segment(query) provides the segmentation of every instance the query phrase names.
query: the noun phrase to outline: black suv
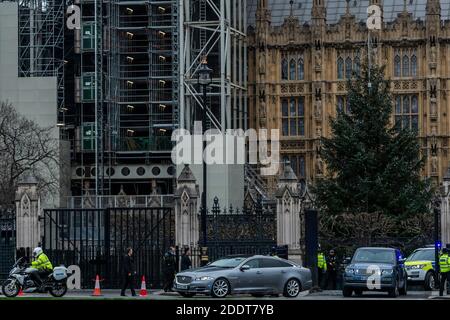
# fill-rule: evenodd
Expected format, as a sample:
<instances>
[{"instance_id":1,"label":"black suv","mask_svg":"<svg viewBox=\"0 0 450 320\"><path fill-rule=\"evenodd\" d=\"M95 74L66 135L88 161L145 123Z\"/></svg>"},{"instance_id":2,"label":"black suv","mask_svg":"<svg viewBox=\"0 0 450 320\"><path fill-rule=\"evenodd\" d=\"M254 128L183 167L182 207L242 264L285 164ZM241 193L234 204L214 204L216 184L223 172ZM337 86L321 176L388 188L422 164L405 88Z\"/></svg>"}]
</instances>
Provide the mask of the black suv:
<instances>
[{"instance_id":1,"label":"black suv","mask_svg":"<svg viewBox=\"0 0 450 320\"><path fill-rule=\"evenodd\" d=\"M391 248L365 247L357 249L346 268L344 273L343 292L344 297L350 297L354 291L357 295L361 295L363 291L387 291L391 297L395 297L407 294L407 275L402 256L399 250Z\"/></svg>"}]
</instances>

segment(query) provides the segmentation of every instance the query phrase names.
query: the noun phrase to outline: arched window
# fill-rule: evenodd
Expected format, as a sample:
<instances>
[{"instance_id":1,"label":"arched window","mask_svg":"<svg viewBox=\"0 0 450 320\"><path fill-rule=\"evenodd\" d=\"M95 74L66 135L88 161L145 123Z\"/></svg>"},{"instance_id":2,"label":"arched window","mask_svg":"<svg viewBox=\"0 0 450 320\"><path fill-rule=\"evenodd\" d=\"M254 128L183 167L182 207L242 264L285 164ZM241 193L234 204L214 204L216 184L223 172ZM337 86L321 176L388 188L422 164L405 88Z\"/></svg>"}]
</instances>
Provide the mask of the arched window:
<instances>
[{"instance_id":1,"label":"arched window","mask_svg":"<svg viewBox=\"0 0 450 320\"><path fill-rule=\"evenodd\" d=\"M300 58L298 61L297 69L298 67L297 75L297 79L300 80L304 80L304 62L303 58Z\"/></svg>"},{"instance_id":2,"label":"arched window","mask_svg":"<svg viewBox=\"0 0 450 320\"><path fill-rule=\"evenodd\" d=\"M402 66L402 76L404 77L408 77L410 74L410 63L408 55L405 54L403 57Z\"/></svg>"},{"instance_id":3,"label":"arched window","mask_svg":"<svg viewBox=\"0 0 450 320\"><path fill-rule=\"evenodd\" d=\"M354 70L357 75L360 75L360 60L359 56L356 56L354 60Z\"/></svg>"},{"instance_id":4,"label":"arched window","mask_svg":"<svg viewBox=\"0 0 450 320\"><path fill-rule=\"evenodd\" d=\"M294 59L291 59L289 68L290 70L289 69L290 76L290 80L296 80L296 63Z\"/></svg>"},{"instance_id":5,"label":"arched window","mask_svg":"<svg viewBox=\"0 0 450 320\"><path fill-rule=\"evenodd\" d=\"M415 54L413 54L411 58L411 76L415 77L416 75L417 77L417 58Z\"/></svg>"},{"instance_id":6,"label":"arched window","mask_svg":"<svg viewBox=\"0 0 450 320\"><path fill-rule=\"evenodd\" d=\"M288 63L286 59L284 59L282 60L281 71L282 75L280 76L282 76L282 80L288 80Z\"/></svg>"},{"instance_id":7,"label":"arched window","mask_svg":"<svg viewBox=\"0 0 450 320\"><path fill-rule=\"evenodd\" d=\"M394 60L394 76L396 77L400 77L401 75L401 59L399 55L397 54L396 53Z\"/></svg>"},{"instance_id":8,"label":"arched window","mask_svg":"<svg viewBox=\"0 0 450 320\"><path fill-rule=\"evenodd\" d=\"M305 178L305 158L302 156L300 156L299 159L299 172L298 176L301 178Z\"/></svg>"},{"instance_id":9,"label":"arched window","mask_svg":"<svg viewBox=\"0 0 450 320\"><path fill-rule=\"evenodd\" d=\"M296 136L297 134L296 112L296 100L293 98L291 98L290 103L290 132L289 130L290 136Z\"/></svg>"},{"instance_id":10,"label":"arched window","mask_svg":"<svg viewBox=\"0 0 450 320\"><path fill-rule=\"evenodd\" d=\"M283 101L282 99L282 132L283 136L288 136L289 134L289 115L288 104L288 100L284 99Z\"/></svg>"},{"instance_id":11,"label":"arched window","mask_svg":"<svg viewBox=\"0 0 450 320\"><path fill-rule=\"evenodd\" d=\"M352 74L352 59L349 57L347 57L345 63L345 75L347 79L351 78Z\"/></svg>"},{"instance_id":12,"label":"arched window","mask_svg":"<svg viewBox=\"0 0 450 320\"><path fill-rule=\"evenodd\" d=\"M337 99L337 109L338 113L342 113L344 110L344 98L342 96L338 96Z\"/></svg>"},{"instance_id":13,"label":"arched window","mask_svg":"<svg viewBox=\"0 0 450 320\"><path fill-rule=\"evenodd\" d=\"M337 63L338 79L343 79L344 75L344 63L343 58L339 57L341 58L338 58Z\"/></svg>"}]
</instances>

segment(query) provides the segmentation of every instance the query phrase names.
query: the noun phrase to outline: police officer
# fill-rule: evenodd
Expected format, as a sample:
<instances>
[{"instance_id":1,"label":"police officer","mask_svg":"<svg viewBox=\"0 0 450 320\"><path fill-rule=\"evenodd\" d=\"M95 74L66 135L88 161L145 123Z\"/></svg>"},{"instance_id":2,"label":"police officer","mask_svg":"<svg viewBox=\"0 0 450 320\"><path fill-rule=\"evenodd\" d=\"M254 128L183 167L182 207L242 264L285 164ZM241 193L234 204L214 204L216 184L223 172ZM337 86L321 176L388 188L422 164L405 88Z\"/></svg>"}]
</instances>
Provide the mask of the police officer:
<instances>
[{"instance_id":1,"label":"police officer","mask_svg":"<svg viewBox=\"0 0 450 320\"><path fill-rule=\"evenodd\" d=\"M327 283L326 288L330 287L331 290L336 290L337 288L337 275L339 267L338 259L335 250L331 249L328 256L326 260L327 268Z\"/></svg>"},{"instance_id":2,"label":"police officer","mask_svg":"<svg viewBox=\"0 0 450 320\"><path fill-rule=\"evenodd\" d=\"M318 251L318 259L317 263L318 271L318 286L322 288L324 276L326 274L327 268L326 258L321 249L321 247L319 244Z\"/></svg>"},{"instance_id":3,"label":"police officer","mask_svg":"<svg viewBox=\"0 0 450 320\"><path fill-rule=\"evenodd\" d=\"M443 295L444 287L446 283L446 279L447 281L447 294L450 294L449 286L448 285L450 282L450 264L449 249L447 248L442 248L442 253L439 259L439 263L441 275L440 286L440 295Z\"/></svg>"},{"instance_id":4,"label":"police officer","mask_svg":"<svg viewBox=\"0 0 450 320\"><path fill-rule=\"evenodd\" d=\"M163 266L164 284L163 288L164 292L172 291L174 277L176 272L175 246L171 246L164 256Z\"/></svg>"},{"instance_id":5,"label":"police officer","mask_svg":"<svg viewBox=\"0 0 450 320\"><path fill-rule=\"evenodd\" d=\"M53 268L52 264L47 256L43 251L44 250L40 247L36 247L33 251L33 255L34 261L32 261L31 266L31 267L35 269L30 275L34 280L35 284L39 287L43 284L41 279L46 277L52 272Z\"/></svg>"}]
</instances>

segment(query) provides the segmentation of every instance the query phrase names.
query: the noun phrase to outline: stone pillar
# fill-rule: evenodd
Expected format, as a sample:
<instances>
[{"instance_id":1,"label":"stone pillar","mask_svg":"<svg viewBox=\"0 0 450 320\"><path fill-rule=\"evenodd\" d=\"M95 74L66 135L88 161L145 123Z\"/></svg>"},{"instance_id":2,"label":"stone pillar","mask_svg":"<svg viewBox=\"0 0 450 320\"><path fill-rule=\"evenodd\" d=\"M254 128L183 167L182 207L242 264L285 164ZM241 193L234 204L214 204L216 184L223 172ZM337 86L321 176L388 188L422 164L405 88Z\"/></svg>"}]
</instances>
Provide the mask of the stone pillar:
<instances>
[{"instance_id":1,"label":"stone pillar","mask_svg":"<svg viewBox=\"0 0 450 320\"><path fill-rule=\"evenodd\" d=\"M177 246L182 247L188 246L190 247L197 246L199 239L199 214L197 208L197 201L199 197L199 189L196 183L196 179L188 165L186 164L177 180L177 188L174 194L175 208L175 226L176 230L175 241Z\"/></svg>"},{"instance_id":2,"label":"stone pillar","mask_svg":"<svg viewBox=\"0 0 450 320\"><path fill-rule=\"evenodd\" d=\"M40 224L39 220L40 212L40 198L37 189L37 182L34 178L30 176L19 182L15 197L16 211L16 248L28 248L26 247L34 248L41 242L40 231Z\"/></svg>"},{"instance_id":3,"label":"stone pillar","mask_svg":"<svg viewBox=\"0 0 450 320\"><path fill-rule=\"evenodd\" d=\"M443 183L441 189L441 241L443 245L450 244L450 164L447 172L443 179Z\"/></svg>"},{"instance_id":4,"label":"stone pillar","mask_svg":"<svg viewBox=\"0 0 450 320\"><path fill-rule=\"evenodd\" d=\"M298 180L290 165L286 163L284 166L282 175L280 176L276 194L277 204L277 245L288 245L288 249L289 259L300 264L302 263L301 258L301 251L300 242L301 234L300 211L301 202L297 184Z\"/></svg>"}]
</instances>

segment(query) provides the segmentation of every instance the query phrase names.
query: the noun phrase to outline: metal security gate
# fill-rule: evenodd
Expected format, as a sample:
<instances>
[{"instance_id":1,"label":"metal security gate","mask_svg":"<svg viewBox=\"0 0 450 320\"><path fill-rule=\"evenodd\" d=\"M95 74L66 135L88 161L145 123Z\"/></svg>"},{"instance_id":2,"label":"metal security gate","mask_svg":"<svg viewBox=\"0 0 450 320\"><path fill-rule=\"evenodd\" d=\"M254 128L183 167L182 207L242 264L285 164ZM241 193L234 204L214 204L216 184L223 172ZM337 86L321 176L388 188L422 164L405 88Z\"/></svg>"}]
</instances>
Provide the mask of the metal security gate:
<instances>
[{"instance_id":1,"label":"metal security gate","mask_svg":"<svg viewBox=\"0 0 450 320\"><path fill-rule=\"evenodd\" d=\"M6 279L13 264L14 264L16 247L16 222L15 211L11 209L0 209L0 281L2 282Z\"/></svg>"},{"instance_id":2,"label":"metal security gate","mask_svg":"<svg viewBox=\"0 0 450 320\"><path fill-rule=\"evenodd\" d=\"M222 209L219 204L217 196L214 201L211 213L207 216L208 256L210 261L229 255L242 254L249 255L260 254L265 255L270 254L273 247L276 246L276 215L273 209L263 205L260 198L251 206L245 207L241 210L230 207Z\"/></svg>"},{"instance_id":3,"label":"metal security gate","mask_svg":"<svg viewBox=\"0 0 450 320\"><path fill-rule=\"evenodd\" d=\"M122 260L128 247L132 247L134 251L134 258L138 277L144 275L147 280L147 286L159 288L162 284L161 265L163 254L174 241L175 230L174 215L171 208L118 208L96 209L66 209L44 210L44 237L43 246L54 264L79 265L81 272L82 288L92 288L94 280L97 274L103 279L102 288L119 288L122 280Z\"/></svg>"}]
</instances>

